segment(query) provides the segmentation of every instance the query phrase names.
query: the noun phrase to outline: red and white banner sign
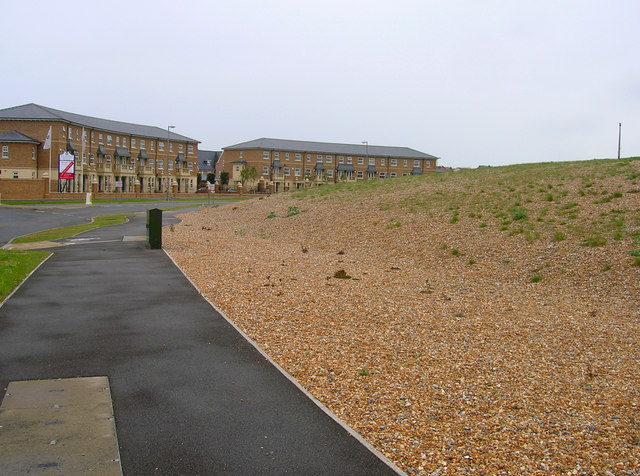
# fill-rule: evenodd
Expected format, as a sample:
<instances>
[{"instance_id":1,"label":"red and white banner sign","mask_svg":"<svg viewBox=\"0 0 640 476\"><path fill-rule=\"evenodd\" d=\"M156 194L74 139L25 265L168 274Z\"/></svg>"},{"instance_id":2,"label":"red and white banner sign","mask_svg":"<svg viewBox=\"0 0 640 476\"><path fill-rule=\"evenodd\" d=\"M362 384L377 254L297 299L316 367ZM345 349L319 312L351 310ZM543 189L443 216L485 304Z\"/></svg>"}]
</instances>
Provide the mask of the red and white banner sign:
<instances>
[{"instance_id":1,"label":"red and white banner sign","mask_svg":"<svg viewBox=\"0 0 640 476\"><path fill-rule=\"evenodd\" d=\"M59 156L59 180L74 180L75 164L75 159L74 155L70 154L69 152L65 152Z\"/></svg>"}]
</instances>

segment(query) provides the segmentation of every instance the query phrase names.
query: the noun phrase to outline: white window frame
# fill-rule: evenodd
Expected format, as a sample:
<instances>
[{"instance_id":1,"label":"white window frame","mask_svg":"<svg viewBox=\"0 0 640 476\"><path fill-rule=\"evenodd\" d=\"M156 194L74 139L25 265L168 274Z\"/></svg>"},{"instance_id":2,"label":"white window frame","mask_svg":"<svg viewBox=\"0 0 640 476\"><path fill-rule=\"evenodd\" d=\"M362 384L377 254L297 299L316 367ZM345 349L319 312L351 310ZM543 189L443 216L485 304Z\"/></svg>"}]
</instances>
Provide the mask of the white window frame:
<instances>
[{"instance_id":1,"label":"white window frame","mask_svg":"<svg viewBox=\"0 0 640 476\"><path fill-rule=\"evenodd\" d=\"M264 159L268 160L269 158L269 152L267 151L263 151L263 159ZM242 152L240 152L240 156L242 159Z\"/></svg>"},{"instance_id":2,"label":"white window frame","mask_svg":"<svg viewBox=\"0 0 640 476\"><path fill-rule=\"evenodd\" d=\"M2 158L9 158L9 149L8 145L3 145L2 148Z\"/></svg>"},{"instance_id":3,"label":"white window frame","mask_svg":"<svg viewBox=\"0 0 640 476\"><path fill-rule=\"evenodd\" d=\"M294 172L295 177L300 177L301 175L301 170L300 168L296 168L295 167Z\"/></svg>"},{"instance_id":4,"label":"white window frame","mask_svg":"<svg viewBox=\"0 0 640 476\"><path fill-rule=\"evenodd\" d=\"M302 155L298 153L296 153L295 156L295 161L300 162L302 157Z\"/></svg>"},{"instance_id":5,"label":"white window frame","mask_svg":"<svg viewBox=\"0 0 640 476\"><path fill-rule=\"evenodd\" d=\"M323 156L321 155L317 155L317 157L316 162L318 163L322 163L323 161Z\"/></svg>"},{"instance_id":6,"label":"white window frame","mask_svg":"<svg viewBox=\"0 0 640 476\"><path fill-rule=\"evenodd\" d=\"M164 152L165 145L164 147L164 141L158 141L158 151L160 152Z\"/></svg>"},{"instance_id":7,"label":"white window frame","mask_svg":"<svg viewBox=\"0 0 640 476\"><path fill-rule=\"evenodd\" d=\"M107 139L107 145L110 146L112 145L113 141L112 142L112 137L111 135L107 135L106 141Z\"/></svg>"},{"instance_id":8,"label":"white window frame","mask_svg":"<svg viewBox=\"0 0 640 476\"><path fill-rule=\"evenodd\" d=\"M164 160L162 159L158 159L158 170L163 170L164 168Z\"/></svg>"},{"instance_id":9,"label":"white window frame","mask_svg":"<svg viewBox=\"0 0 640 476\"><path fill-rule=\"evenodd\" d=\"M266 164L264 167L263 165L262 175L268 175L269 173L269 168Z\"/></svg>"},{"instance_id":10,"label":"white window frame","mask_svg":"<svg viewBox=\"0 0 640 476\"><path fill-rule=\"evenodd\" d=\"M390 166L394 167L397 166L397 159L391 159L390 162Z\"/></svg>"},{"instance_id":11,"label":"white window frame","mask_svg":"<svg viewBox=\"0 0 640 476\"><path fill-rule=\"evenodd\" d=\"M358 157L357 161L358 165L364 165L364 157Z\"/></svg>"}]
</instances>

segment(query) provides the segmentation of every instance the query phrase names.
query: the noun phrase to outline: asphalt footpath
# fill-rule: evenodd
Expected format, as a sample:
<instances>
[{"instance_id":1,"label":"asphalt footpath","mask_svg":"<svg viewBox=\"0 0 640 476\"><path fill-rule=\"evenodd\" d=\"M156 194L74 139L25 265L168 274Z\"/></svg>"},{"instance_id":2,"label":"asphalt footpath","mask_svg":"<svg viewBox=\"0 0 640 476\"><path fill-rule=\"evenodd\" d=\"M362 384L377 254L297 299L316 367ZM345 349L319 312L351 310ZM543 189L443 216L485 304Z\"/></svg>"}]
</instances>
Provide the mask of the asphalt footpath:
<instances>
[{"instance_id":1,"label":"asphalt footpath","mask_svg":"<svg viewBox=\"0 0 640 476\"><path fill-rule=\"evenodd\" d=\"M314 475L370 475L399 474L399 470L328 414L264 356L210 304L201 295L162 250L151 250L144 239L146 217L142 214L124 225L101 228L64 241L66 245L52 249L53 254L0 308L0 388L5 390L11 381L104 376L109 378L121 464L124 475L201 475L224 474L257 475L297 474ZM164 225L176 220L165 214ZM216 259L214 253L201 259Z\"/></svg>"}]
</instances>

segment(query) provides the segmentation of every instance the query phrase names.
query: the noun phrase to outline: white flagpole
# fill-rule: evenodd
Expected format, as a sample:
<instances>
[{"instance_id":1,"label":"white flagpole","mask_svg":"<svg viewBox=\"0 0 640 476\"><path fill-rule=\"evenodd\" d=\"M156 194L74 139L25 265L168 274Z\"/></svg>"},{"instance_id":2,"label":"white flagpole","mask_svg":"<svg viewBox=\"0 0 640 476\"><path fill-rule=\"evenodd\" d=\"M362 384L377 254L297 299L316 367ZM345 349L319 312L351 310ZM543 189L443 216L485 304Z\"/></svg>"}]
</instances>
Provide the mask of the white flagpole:
<instances>
[{"instance_id":1,"label":"white flagpole","mask_svg":"<svg viewBox=\"0 0 640 476\"><path fill-rule=\"evenodd\" d=\"M49 149L49 178L48 182L49 193L51 193L51 140L52 126L50 126L48 133L46 137L44 146L42 147L45 149Z\"/></svg>"}]
</instances>

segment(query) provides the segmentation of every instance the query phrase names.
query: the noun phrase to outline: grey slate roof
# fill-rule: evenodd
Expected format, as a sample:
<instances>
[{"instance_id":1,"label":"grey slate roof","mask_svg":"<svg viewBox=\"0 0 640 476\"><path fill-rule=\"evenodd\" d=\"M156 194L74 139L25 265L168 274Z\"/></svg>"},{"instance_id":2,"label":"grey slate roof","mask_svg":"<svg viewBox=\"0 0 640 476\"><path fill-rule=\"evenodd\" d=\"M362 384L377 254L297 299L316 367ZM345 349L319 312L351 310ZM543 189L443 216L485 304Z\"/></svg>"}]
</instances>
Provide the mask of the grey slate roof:
<instances>
[{"instance_id":1,"label":"grey slate roof","mask_svg":"<svg viewBox=\"0 0 640 476\"><path fill-rule=\"evenodd\" d=\"M14 130L15 131L6 131L0 132L0 142L21 142L36 143L40 144L41 142L26 135Z\"/></svg>"},{"instance_id":2,"label":"grey slate roof","mask_svg":"<svg viewBox=\"0 0 640 476\"><path fill-rule=\"evenodd\" d=\"M213 151L198 149L198 167L199 171L213 171L218 160L221 154L221 151Z\"/></svg>"},{"instance_id":3,"label":"grey slate roof","mask_svg":"<svg viewBox=\"0 0 640 476\"><path fill-rule=\"evenodd\" d=\"M115 147L114 154L114 156L121 157L129 158L132 156L131 155L127 148L123 147Z\"/></svg>"},{"instance_id":4,"label":"grey slate roof","mask_svg":"<svg viewBox=\"0 0 640 476\"><path fill-rule=\"evenodd\" d=\"M111 132L152 138L160 140L167 138L167 130L160 127L141 125L86 116L54 109L31 103L23 105L0 110L0 120L30 120L53 121L63 121L77 126L81 126L98 129ZM191 138L171 132L169 138L173 141L181 141L195 143L200 143L195 139Z\"/></svg>"},{"instance_id":5,"label":"grey slate roof","mask_svg":"<svg viewBox=\"0 0 640 476\"><path fill-rule=\"evenodd\" d=\"M267 150L290 151L339 155L365 156L367 149L364 144L347 144L305 141L289 140L266 138L262 138L241 143L226 147L222 150L239 150L254 149ZM439 158L407 147L384 146L368 145L368 155L374 157L387 157L417 159L437 159Z\"/></svg>"}]
</instances>

